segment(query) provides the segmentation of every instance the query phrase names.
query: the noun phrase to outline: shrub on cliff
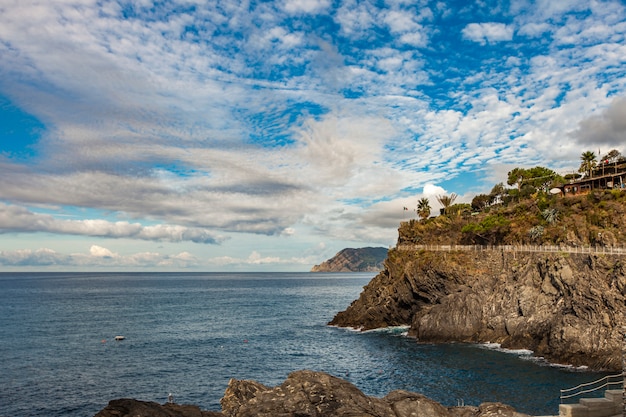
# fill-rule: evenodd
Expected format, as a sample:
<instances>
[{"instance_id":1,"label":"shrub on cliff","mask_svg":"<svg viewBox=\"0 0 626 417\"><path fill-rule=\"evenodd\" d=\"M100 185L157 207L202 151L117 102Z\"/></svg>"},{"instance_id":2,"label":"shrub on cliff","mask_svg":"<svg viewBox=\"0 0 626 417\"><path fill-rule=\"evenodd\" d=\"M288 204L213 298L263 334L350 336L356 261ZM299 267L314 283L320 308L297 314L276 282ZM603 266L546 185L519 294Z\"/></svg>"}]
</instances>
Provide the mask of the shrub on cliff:
<instances>
[{"instance_id":1,"label":"shrub on cliff","mask_svg":"<svg viewBox=\"0 0 626 417\"><path fill-rule=\"evenodd\" d=\"M626 245L626 192L621 190L593 191L586 195L560 197L541 191L537 191L518 201L504 198L501 203L488 206L469 215L468 205L456 205L449 208L448 215L427 219L421 222L414 221L404 222L400 225L398 243L451 245L456 244L512 245L523 244L580 246L596 245L603 246ZM490 199L485 198L474 201L473 209ZM459 210L452 210L455 206L459 206Z\"/></svg>"},{"instance_id":2,"label":"shrub on cliff","mask_svg":"<svg viewBox=\"0 0 626 417\"><path fill-rule=\"evenodd\" d=\"M463 243L470 244L486 244L490 245L501 244L505 236L509 233L511 221L503 216L502 214L497 214L493 215L489 215L477 223L469 223L462 228L463 235Z\"/></svg>"}]
</instances>

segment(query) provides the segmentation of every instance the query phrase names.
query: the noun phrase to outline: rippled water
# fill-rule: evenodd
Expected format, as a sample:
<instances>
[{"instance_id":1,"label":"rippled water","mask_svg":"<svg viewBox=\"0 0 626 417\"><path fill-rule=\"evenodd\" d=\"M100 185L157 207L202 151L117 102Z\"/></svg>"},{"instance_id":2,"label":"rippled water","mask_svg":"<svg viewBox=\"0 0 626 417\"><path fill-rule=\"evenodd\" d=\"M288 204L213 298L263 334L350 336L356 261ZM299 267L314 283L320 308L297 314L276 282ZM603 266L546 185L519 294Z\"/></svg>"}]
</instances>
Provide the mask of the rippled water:
<instances>
[{"instance_id":1,"label":"rippled water","mask_svg":"<svg viewBox=\"0 0 626 417\"><path fill-rule=\"evenodd\" d=\"M523 412L537 415L558 414L559 389L594 379L600 375L549 366L533 360L525 353L505 353L481 346L461 345L421 345L406 337L397 329L361 333L325 326L337 311L345 309L374 274L214 274L6 274L0 274L0 355L3 369L0 375L0 416L92 416L112 399L125 397L164 402L171 391L177 403L194 403L206 409L220 411L219 402L230 378L253 379L270 386L280 384L291 371L302 369L325 371L349 380L369 395L383 396L393 389L404 389L422 393L446 405L477 404L486 401L503 401ZM115 342L114 335L124 335L126 340Z\"/></svg>"}]
</instances>

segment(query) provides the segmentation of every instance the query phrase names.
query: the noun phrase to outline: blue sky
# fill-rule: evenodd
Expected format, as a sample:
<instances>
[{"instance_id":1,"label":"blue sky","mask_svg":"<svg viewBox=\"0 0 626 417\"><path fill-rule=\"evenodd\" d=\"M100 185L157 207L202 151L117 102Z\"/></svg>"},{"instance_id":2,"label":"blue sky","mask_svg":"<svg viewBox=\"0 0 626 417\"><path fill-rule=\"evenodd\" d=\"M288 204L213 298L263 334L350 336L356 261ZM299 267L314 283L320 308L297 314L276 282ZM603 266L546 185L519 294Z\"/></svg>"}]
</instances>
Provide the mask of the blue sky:
<instances>
[{"instance_id":1,"label":"blue sky","mask_svg":"<svg viewBox=\"0 0 626 417\"><path fill-rule=\"evenodd\" d=\"M626 5L619 1L333 1L329 0L215 1L0 0L0 270L92 270L305 271L346 247L394 245L399 222L411 218L418 199L426 195L437 209L436 194L457 192L460 202L469 202L476 193L487 192L514 167L547 166L563 173L577 169L582 151L626 150Z\"/></svg>"}]
</instances>

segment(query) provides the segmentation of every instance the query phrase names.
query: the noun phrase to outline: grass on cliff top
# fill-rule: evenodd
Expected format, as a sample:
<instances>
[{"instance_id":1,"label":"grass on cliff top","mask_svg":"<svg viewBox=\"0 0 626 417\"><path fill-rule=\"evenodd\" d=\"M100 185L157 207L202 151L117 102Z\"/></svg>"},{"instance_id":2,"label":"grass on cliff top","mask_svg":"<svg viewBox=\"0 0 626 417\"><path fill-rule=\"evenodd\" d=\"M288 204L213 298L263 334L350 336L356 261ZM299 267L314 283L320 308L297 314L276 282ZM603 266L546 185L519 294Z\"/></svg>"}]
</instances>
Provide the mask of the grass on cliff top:
<instances>
[{"instance_id":1,"label":"grass on cliff top","mask_svg":"<svg viewBox=\"0 0 626 417\"><path fill-rule=\"evenodd\" d=\"M518 200L513 198L504 203L488 207L479 212L471 212L466 205L458 205L450 207L447 214L423 220L416 219L401 223L399 230L398 244L444 244L516 245L521 244L579 246L615 246L626 245L626 192L619 190L607 190L603 191L593 191L585 195L563 197L540 192Z\"/></svg>"}]
</instances>

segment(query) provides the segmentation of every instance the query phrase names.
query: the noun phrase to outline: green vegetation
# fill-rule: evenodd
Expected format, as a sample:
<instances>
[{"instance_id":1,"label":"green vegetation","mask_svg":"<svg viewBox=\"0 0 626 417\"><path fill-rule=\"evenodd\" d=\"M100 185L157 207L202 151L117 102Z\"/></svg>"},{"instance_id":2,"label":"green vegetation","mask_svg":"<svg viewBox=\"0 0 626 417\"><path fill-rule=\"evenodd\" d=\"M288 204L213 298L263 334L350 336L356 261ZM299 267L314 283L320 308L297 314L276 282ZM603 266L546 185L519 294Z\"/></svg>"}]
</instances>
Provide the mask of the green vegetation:
<instances>
[{"instance_id":1,"label":"green vegetation","mask_svg":"<svg viewBox=\"0 0 626 417\"><path fill-rule=\"evenodd\" d=\"M581 164L578 172L586 173L588 177L591 177L592 171L594 167L595 169L596 163L596 154L592 151L585 151L581 156Z\"/></svg>"},{"instance_id":2,"label":"green vegetation","mask_svg":"<svg viewBox=\"0 0 626 417\"><path fill-rule=\"evenodd\" d=\"M516 168L508 173L507 184L511 186L515 185L518 190L510 190L509 196L518 200L525 198L539 190L546 192L553 186L562 184L566 181L562 177L552 170L544 167L538 166L530 169Z\"/></svg>"},{"instance_id":3,"label":"green vegetation","mask_svg":"<svg viewBox=\"0 0 626 417\"><path fill-rule=\"evenodd\" d=\"M488 215L477 222L470 222L461 228L461 232L467 236L472 243L491 244L497 244L509 233L511 221L501 214L496 214Z\"/></svg>"},{"instance_id":4,"label":"green vegetation","mask_svg":"<svg viewBox=\"0 0 626 417\"><path fill-rule=\"evenodd\" d=\"M449 214L449 209L452 205L458 196L454 193L450 194L452 195L441 195L437 196L437 199L443 208L443 213L441 214Z\"/></svg>"},{"instance_id":5,"label":"green vegetation","mask_svg":"<svg viewBox=\"0 0 626 417\"><path fill-rule=\"evenodd\" d=\"M430 203L423 197L418 204L417 212L420 219L401 223L398 243L433 244L455 244L510 245L525 244L579 246L595 245L608 246L626 244L626 192L621 189L596 189L584 194L572 195L553 194L549 191L556 187L562 187L575 177L564 178L548 168L538 166L530 169L516 168L508 173L507 184L513 188L506 188L503 183L496 184L489 194L481 194L474 197L471 204L454 204L457 194L436 197L443 208L441 216L430 217ZM588 150L581 155L581 169L590 177L602 176L602 165L595 166ZM601 158L603 164L626 161L616 149ZM420 211L421 206L429 209Z\"/></svg>"},{"instance_id":6,"label":"green vegetation","mask_svg":"<svg viewBox=\"0 0 626 417\"><path fill-rule=\"evenodd\" d=\"M429 217L431 213L431 209L430 204L428 199L424 197L425 198L421 198L418 202L417 209L417 213L420 218L420 219L424 220L428 218Z\"/></svg>"}]
</instances>

